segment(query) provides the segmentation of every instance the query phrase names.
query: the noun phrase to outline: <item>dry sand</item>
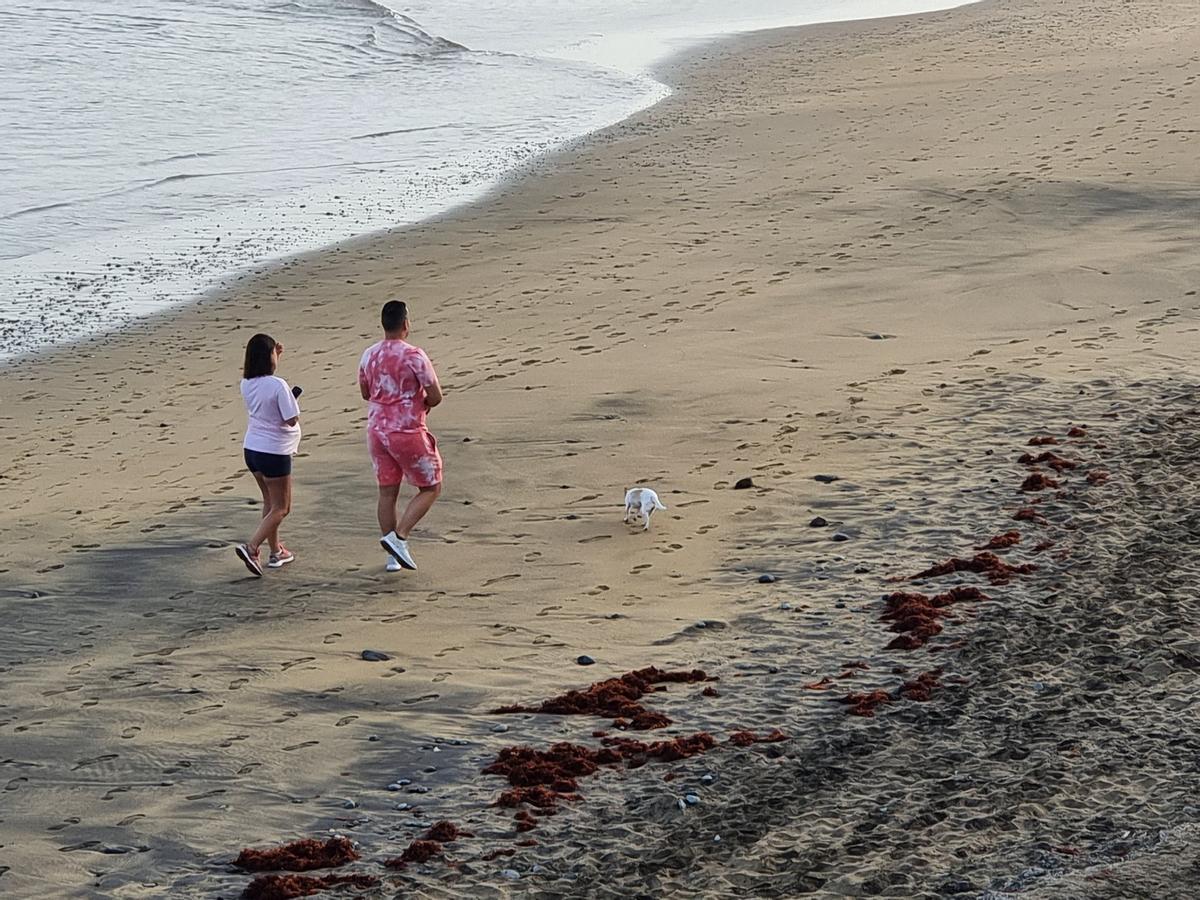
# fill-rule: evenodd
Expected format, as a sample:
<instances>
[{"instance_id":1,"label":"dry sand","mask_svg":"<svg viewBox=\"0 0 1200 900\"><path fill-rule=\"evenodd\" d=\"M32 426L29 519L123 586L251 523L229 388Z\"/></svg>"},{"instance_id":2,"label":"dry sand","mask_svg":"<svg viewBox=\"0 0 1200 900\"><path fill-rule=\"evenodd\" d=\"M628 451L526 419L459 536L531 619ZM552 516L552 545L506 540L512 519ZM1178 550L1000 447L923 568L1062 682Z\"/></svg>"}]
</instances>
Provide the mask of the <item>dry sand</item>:
<instances>
[{"instance_id":1,"label":"dry sand","mask_svg":"<svg viewBox=\"0 0 1200 900\"><path fill-rule=\"evenodd\" d=\"M554 158L483 202L438 221L294 260L184 311L1 371L0 590L7 626L0 638L0 890L6 896L235 897L250 879L228 866L238 848L336 832L356 839L365 860L345 870L384 876L380 893L589 895L900 896L1009 890L1047 897L1196 896L1197 868L1196 560L1194 378L1200 224L1200 6L1163 0L1012 0L936 14L749 35L686 57L666 74L680 90L665 103ZM674 718L669 736L709 730L720 746L685 763L601 772L516 849L511 810L489 808L504 782L479 772L505 744L595 740L606 721L487 713L649 664L719 675L718 698L682 684L646 704ZM384 573L353 371L387 297L410 300L416 333L440 369L448 400L431 418L447 463L446 492L413 541L419 573ZM231 549L252 530L258 493L239 463L243 415L235 387L242 345L261 328L287 343L281 374L304 387L304 437L286 538L298 561L261 581L247 580ZM993 601L960 604L926 648L893 652L879 596L913 573L1015 527L1024 537L1007 555L1040 570L985 589ZM1014 522L1027 439L1046 430L1085 465L1064 474L1033 522ZM379 868L429 822L446 817L476 832L428 863L394 874ZM929 703L898 700L861 719L829 700L848 691L888 690L935 665L945 669ZM620 525L623 490L650 483L669 505L648 535ZM725 739L737 727L784 730L790 741L733 750ZM391 662L362 662L363 648L387 651Z\"/></svg>"}]
</instances>

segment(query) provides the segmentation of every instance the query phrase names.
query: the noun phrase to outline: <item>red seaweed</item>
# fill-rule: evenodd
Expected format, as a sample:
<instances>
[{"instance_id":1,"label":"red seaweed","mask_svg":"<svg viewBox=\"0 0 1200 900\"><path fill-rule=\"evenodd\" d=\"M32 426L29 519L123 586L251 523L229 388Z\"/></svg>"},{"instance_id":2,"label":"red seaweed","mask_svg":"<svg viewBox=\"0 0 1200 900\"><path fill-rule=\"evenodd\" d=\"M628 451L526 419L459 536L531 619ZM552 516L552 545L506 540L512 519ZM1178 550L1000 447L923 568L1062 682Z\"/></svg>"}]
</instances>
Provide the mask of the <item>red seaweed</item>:
<instances>
[{"instance_id":1,"label":"red seaweed","mask_svg":"<svg viewBox=\"0 0 1200 900\"><path fill-rule=\"evenodd\" d=\"M592 684L587 690L572 690L546 701L535 707L518 705L502 707L493 711L497 714L521 712L561 715L589 715L613 719L615 725L640 730L662 728L672 723L666 715L648 710L638 702L644 695L666 689L656 686L666 682L686 683L718 680L700 670L682 671L666 671L651 666Z\"/></svg>"},{"instance_id":2,"label":"red seaweed","mask_svg":"<svg viewBox=\"0 0 1200 900\"><path fill-rule=\"evenodd\" d=\"M832 686L834 682L830 677L826 676L817 681L808 683L801 685L802 689L815 690L825 690Z\"/></svg>"},{"instance_id":3,"label":"red seaweed","mask_svg":"<svg viewBox=\"0 0 1200 900\"><path fill-rule=\"evenodd\" d=\"M422 839L444 843L454 842L462 838L474 837L472 833L463 830L449 821L443 820L434 824L422 835Z\"/></svg>"},{"instance_id":4,"label":"red seaweed","mask_svg":"<svg viewBox=\"0 0 1200 900\"><path fill-rule=\"evenodd\" d=\"M1067 433L1067 437L1078 438L1082 438L1087 436L1087 432L1086 428L1079 426L1072 426Z\"/></svg>"},{"instance_id":5,"label":"red seaweed","mask_svg":"<svg viewBox=\"0 0 1200 900\"><path fill-rule=\"evenodd\" d=\"M517 832L526 832L535 829L538 824L538 819L526 810L520 810L515 817Z\"/></svg>"},{"instance_id":6,"label":"red seaweed","mask_svg":"<svg viewBox=\"0 0 1200 900\"><path fill-rule=\"evenodd\" d=\"M1052 540L1045 540L1036 545L1032 550L1033 553L1038 554L1054 547L1056 543Z\"/></svg>"},{"instance_id":7,"label":"red seaweed","mask_svg":"<svg viewBox=\"0 0 1200 900\"><path fill-rule=\"evenodd\" d=\"M1092 470L1086 476L1086 480L1088 484L1101 484L1107 481L1110 477L1109 473L1103 470Z\"/></svg>"},{"instance_id":8,"label":"red seaweed","mask_svg":"<svg viewBox=\"0 0 1200 900\"><path fill-rule=\"evenodd\" d=\"M939 668L922 673L917 678L903 683L899 690L899 694L904 698L918 702L925 702L930 700L934 689L941 687L939 679L943 670Z\"/></svg>"},{"instance_id":9,"label":"red seaweed","mask_svg":"<svg viewBox=\"0 0 1200 900\"><path fill-rule=\"evenodd\" d=\"M1037 492L1046 489L1059 487L1059 483L1052 478L1040 472L1034 472L1025 479L1020 488L1023 492Z\"/></svg>"},{"instance_id":10,"label":"red seaweed","mask_svg":"<svg viewBox=\"0 0 1200 900\"><path fill-rule=\"evenodd\" d=\"M1059 442L1057 438L1047 435L1031 438L1028 443L1029 446L1040 446L1058 444Z\"/></svg>"},{"instance_id":11,"label":"red seaweed","mask_svg":"<svg viewBox=\"0 0 1200 900\"><path fill-rule=\"evenodd\" d=\"M777 728L764 735L758 735L753 732L745 730L732 733L728 741L740 747L747 747L757 743L772 743L787 740L787 735Z\"/></svg>"},{"instance_id":12,"label":"red seaweed","mask_svg":"<svg viewBox=\"0 0 1200 900\"><path fill-rule=\"evenodd\" d=\"M1025 465L1045 464L1058 473L1076 468L1080 464L1076 461L1064 458L1050 451L1044 451L1036 457L1028 453L1020 455L1018 462Z\"/></svg>"},{"instance_id":13,"label":"red seaweed","mask_svg":"<svg viewBox=\"0 0 1200 900\"><path fill-rule=\"evenodd\" d=\"M901 634L887 645L886 649L912 650L923 646L929 639L942 631L942 626L938 620L949 615L944 609L956 603L968 601L984 601L992 599L975 587L959 586L946 592L929 597L921 593L895 592L884 597L885 609L880 620L894 622L890 630Z\"/></svg>"},{"instance_id":14,"label":"red seaweed","mask_svg":"<svg viewBox=\"0 0 1200 900\"><path fill-rule=\"evenodd\" d=\"M411 863L423 863L435 856L443 855L443 847L441 843L433 840L417 839L412 842L409 847L404 850L401 856L387 860L383 863L387 868L404 869Z\"/></svg>"},{"instance_id":15,"label":"red seaweed","mask_svg":"<svg viewBox=\"0 0 1200 900\"><path fill-rule=\"evenodd\" d=\"M716 740L707 732L698 732L693 735L653 742L648 744L634 739L614 737L604 739L603 743L610 748L615 748L628 763L629 768L639 768L651 759L667 762L672 762L703 753L715 746Z\"/></svg>"},{"instance_id":16,"label":"red seaweed","mask_svg":"<svg viewBox=\"0 0 1200 900\"><path fill-rule=\"evenodd\" d=\"M313 839L303 839L279 847L266 850L243 849L232 864L246 871L306 871L324 868L334 868L361 858L349 840L338 836L323 842Z\"/></svg>"},{"instance_id":17,"label":"red seaweed","mask_svg":"<svg viewBox=\"0 0 1200 900\"><path fill-rule=\"evenodd\" d=\"M864 717L873 717L875 709L880 705L892 702L892 697L887 691L878 690L866 693L850 693L838 701L851 706L847 714Z\"/></svg>"},{"instance_id":18,"label":"red seaweed","mask_svg":"<svg viewBox=\"0 0 1200 900\"><path fill-rule=\"evenodd\" d=\"M1013 516L1013 519L1019 521L1031 521L1044 524L1047 521L1032 507L1024 507L1016 511Z\"/></svg>"},{"instance_id":19,"label":"red seaweed","mask_svg":"<svg viewBox=\"0 0 1200 900\"><path fill-rule=\"evenodd\" d=\"M508 857L513 856L516 852L516 850L512 848L498 848L484 855L481 859L484 861L492 861L501 857Z\"/></svg>"},{"instance_id":20,"label":"red seaweed","mask_svg":"<svg viewBox=\"0 0 1200 900\"><path fill-rule=\"evenodd\" d=\"M1011 530L999 535L993 536L985 545L975 548L978 550L991 550L1008 548L1021 543L1021 535L1019 531Z\"/></svg>"},{"instance_id":21,"label":"red seaweed","mask_svg":"<svg viewBox=\"0 0 1200 900\"><path fill-rule=\"evenodd\" d=\"M990 552L981 552L970 559L952 558L910 577L910 581L940 576L957 572L971 572L986 575L993 585L1007 583L1016 574L1029 574L1038 568L1032 564L1010 565Z\"/></svg>"},{"instance_id":22,"label":"red seaweed","mask_svg":"<svg viewBox=\"0 0 1200 900\"><path fill-rule=\"evenodd\" d=\"M296 875L267 875L255 877L240 896L245 900L290 900L294 898L310 896L330 889L344 886L365 889L377 886L379 880L369 876L357 875L327 875L319 877Z\"/></svg>"}]
</instances>

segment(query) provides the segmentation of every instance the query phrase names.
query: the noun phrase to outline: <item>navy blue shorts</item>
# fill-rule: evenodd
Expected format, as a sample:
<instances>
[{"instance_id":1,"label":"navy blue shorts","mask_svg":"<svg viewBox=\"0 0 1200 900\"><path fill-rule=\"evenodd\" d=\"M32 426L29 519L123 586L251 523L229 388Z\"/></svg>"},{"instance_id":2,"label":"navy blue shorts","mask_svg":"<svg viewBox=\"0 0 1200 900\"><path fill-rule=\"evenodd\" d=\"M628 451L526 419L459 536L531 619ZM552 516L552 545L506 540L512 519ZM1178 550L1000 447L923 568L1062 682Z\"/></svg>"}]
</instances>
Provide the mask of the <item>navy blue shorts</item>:
<instances>
[{"instance_id":1,"label":"navy blue shorts","mask_svg":"<svg viewBox=\"0 0 1200 900\"><path fill-rule=\"evenodd\" d=\"M292 456L284 454L275 454L256 451L244 448L244 457L247 467L251 472L260 474L267 478L273 478L289 476L292 474Z\"/></svg>"}]
</instances>

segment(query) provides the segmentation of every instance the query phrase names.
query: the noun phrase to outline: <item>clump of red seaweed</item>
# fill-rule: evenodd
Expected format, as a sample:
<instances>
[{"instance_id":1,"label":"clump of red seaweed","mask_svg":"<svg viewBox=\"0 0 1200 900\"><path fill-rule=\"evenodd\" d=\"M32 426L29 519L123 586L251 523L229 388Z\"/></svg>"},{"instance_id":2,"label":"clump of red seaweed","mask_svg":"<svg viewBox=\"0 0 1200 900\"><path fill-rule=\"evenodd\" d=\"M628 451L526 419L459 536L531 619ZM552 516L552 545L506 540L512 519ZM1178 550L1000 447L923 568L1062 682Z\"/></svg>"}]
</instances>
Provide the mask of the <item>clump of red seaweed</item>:
<instances>
[{"instance_id":1,"label":"clump of red seaweed","mask_svg":"<svg viewBox=\"0 0 1200 900\"><path fill-rule=\"evenodd\" d=\"M1086 428L1079 426L1072 426L1067 433L1068 437L1077 438L1082 438L1087 436L1087 432Z\"/></svg>"},{"instance_id":2,"label":"clump of red seaweed","mask_svg":"<svg viewBox=\"0 0 1200 900\"><path fill-rule=\"evenodd\" d=\"M984 545L975 549L980 550L988 550L1005 549L1021 543L1021 535L1019 531L1011 530L1000 535L994 536Z\"/></svg>"},{"instance_id":3,"label":"clump of red seaweed","mask_svg":"<svg viewBox=\"0 0 1200 900\"><path fill-rule=\"evenodd\" d=\"M404 869L409 863L421 863L443 853L442 845L467 837L473 837L472 833L463 830L447 820L441 820L433 825L419 838L413 841L400 856L385 861L384 865L390 868Z\"/></svg>"},{"instance_id":4,"label":"clump of red seaweed","mask_svg":"<svg viewBox=\"0 0 1200 900\"><path fill-rule=\"evenodd\" d=\"M734 732L730 736L728 741L740 747L747 747L757 743L772 743L787 740L787 735L777 728L764 735L758 735L751 731L745 730Z\"/></svg>"},{"instance_id":5,"label":"clump of red seaweed","mask_svg":"<svg viewBox=\"0 0 1200 900\"><path fill-rule=\"evenodd\" d=\"M1054 547L1056 543L1052 540L1045 540L1036 545L1032 550L1032 553L1039 554Z\"/></svg>"},{"instance_id":6,"label":"clump of red seaweed","mask_svg":"<svg viewBox=\"0 0 1200 900\"><path fill-rule=\"evenodd\" d=\"M947 616L946 608L958 602L987 600L991 599L976 587L958 586L946 592L929 597L921 593L895 592L884 597L885 609L880 620L894 622L890 630L900 633L885 648L909 650L921 647L931 638L943 630L938 620Z\"/></svg>"},{"instance_id":7,"label":"clump of red seaweed","mask_svg":"<svg viewBox=\"0 0 1200 900\"><path fill-rule=\"evenodd\" d=\"M851 706L847 714L864 717L873 717L875 709L880 705L892 702L892 697L888 692L879 690L863 693L849 693L838 701Z\"/></svg>"},{"instance_id":8,"label":"clump of red seaweed","mask_svg":"<svg viewBox=\"0 0 1200 900\"><path fill-rule=\"evenodd\" d=\"M389 868L400 869L406 868L409 863L423 863L435 856L440 856L443 852L442 843L432 840L416 839L403 852L400 856L385 861L384 865Z\"/></svg>"},{"instance_id":9,"label":"clump of red seaweed","mask_svg":"<svg viewBox=\"0 0 1200 900\"><path fill-rule=\"evenodd\" d=\"M613 719L615 725L640 730L661 728L671 724L671 720L661 713L650 711L637 701L647 694L664 690L663 683L687 683L717 680L701 670L681 671L666 671L651 666L616 677L595 683L585 690L573 690L544 702L535 707L516 705L502 707L493 711L497 714L521 712L561 715L589 715Z\"/></svg>"},{"instance_id":10,"label":"clump of red seaweed","mask_svg":"<svg viewBox=\"0 0 1200 900\"><path fill-rule=\"evenodd\" d=\"M1086 475L1086 480L1088 484L1101 484L1107 481L1110 477L1109 473L1103 470L1093 470Z\"/></svg>"},{"instance_id":11,"label":"clump of red seaweed","mask_svg":"<svg viewBox=\"0 0 1200 900\"><path fill-rule=\"evenodd\" d=\"M1060 484L1052 478L1040 472L1034 472L1027 477L1021 485L1020 490L1024 492L1036 492L1047 489L1057 488Z\"/></svg>"},{"instance_id":12,"label":"clump of red seaweed","mask_svg":"<svg viewBox=\"0 0 1200 900\"><path fill-rule=\"evenodd\" d=\"M900 695L904 698L918 702L925 702L930 700L934 689L941 687L939 679L943 670L939 668L922 673L917 678L903 683L899 690Z\"/></svg>"},{"instance_id":13,"label":"clump of red seaweed","mask_svg":"<svg viewBox=\"0 0 1200 900\"><path fill-rule=\"evenodd\" d=\"M1013 519L1019 521L1031 521L1044 524L1046 520L1032 507L1024 507L1016 511L1013 516Z\"/></svg>"},{"instance_id":14,"label":"clump of red seaweed","mask_svg":"<svg viewBox=\"0 0 1200 900\"><path fill-rule=\"evenodd\" d=\"M1032 564L1011 565L989 552L982 552L969 559L955 557L933 566L928 569L910 577L910 581L941 576L958 572L969 572L985 575L993 585L1007 583L1013 575L1022 575L1037 571L1037 566Z\"/></svg>"},{"instance_id":15,"label":"clump of red seaweed","mask_svg":"<svg viewBox=\"0 0 1200 900\"><path fill-rule=\"evenodd\" d=\"M298 875L267 875L255 877L240 896L245 900L291 900L295 898L309 896L338 887L350 887L365 889L376 887L379 883L377 878L361 875L327 875L319 877Z\"/></svg>"},{"instance_id":16,"label":"clump of red seaweed","mask_svg":"<svg viewBox=\"0 0 1200 900\"><path fill-rule=\"evenodd\" d=\"M303 839L279 847L266 850L243 849L234 861L234 865L246 871L306 871L324 868L334 868L361 858L349 840L343 837L335 837L323 842L313 839Z\"/></svg>"},{"instance_id":17,"label":"clump of red seaweed","mask_svg":"<svg viewBox=\"0 0 1200 900\"><path fill-rule=\"evenodd\" d=\"M1071 470L1078 466L1077 462L1060 456L1050 451L1044 451L1036 457L1028 453L1022 454L1018 459L1019 463L1030 466L1040 464L1045 464L1055 471L1060 472Z\"/></svg>"},{"instance_id":18,"label":"clump of red seaweed","mask_svg":"<svg viewBox=\"0 0 1200 900\"><path fill-rule=\"evenodd\" d=\"M602 742L609 748L615 748L628 763L629 768L639 768L653 758L662 762L671 762L701 754L715 746L716 740L707 732L698 732L692 735L648 743L633 739L616 737L605 738Z\"/></svg>"},{"instance_id":19,"label":"clump of red seaweed","mask_svg":"<svg viewBox=\"0 0 1200 900\"><path fill-rule=\"evenodd\" d=\"M1031 438L1028 443L1029 446L1036 446L1053 445L1059 443L1058 439L1052 436L1046 435Z\"/></svg>"}]
</instances>

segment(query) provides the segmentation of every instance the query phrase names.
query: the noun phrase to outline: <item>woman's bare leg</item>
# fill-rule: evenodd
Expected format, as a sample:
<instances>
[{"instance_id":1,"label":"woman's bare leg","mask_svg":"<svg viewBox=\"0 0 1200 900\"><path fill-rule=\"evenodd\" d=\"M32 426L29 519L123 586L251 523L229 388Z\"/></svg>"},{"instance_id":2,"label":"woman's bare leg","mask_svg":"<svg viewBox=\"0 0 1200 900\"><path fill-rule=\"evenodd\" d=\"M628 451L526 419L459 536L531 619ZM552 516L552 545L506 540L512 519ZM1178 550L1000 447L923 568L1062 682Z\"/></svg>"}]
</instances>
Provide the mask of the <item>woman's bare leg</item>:
<instances>
[{"instance_id":1,"label":"woman's bare leg","mask_svg":"<svg viewBox=\"0 0 1200 900\"><path fill-rule=\"evenodd\" d=\"M255 553L264 541L270 541L271 550L276 550L280 545L278 530L284 518L290 513L292 486L292 475L275 478L263 477L265 493L264 506L270 505L269 512L263 516L258 527L247 544Z\"/></svg>"}]
</instances>

